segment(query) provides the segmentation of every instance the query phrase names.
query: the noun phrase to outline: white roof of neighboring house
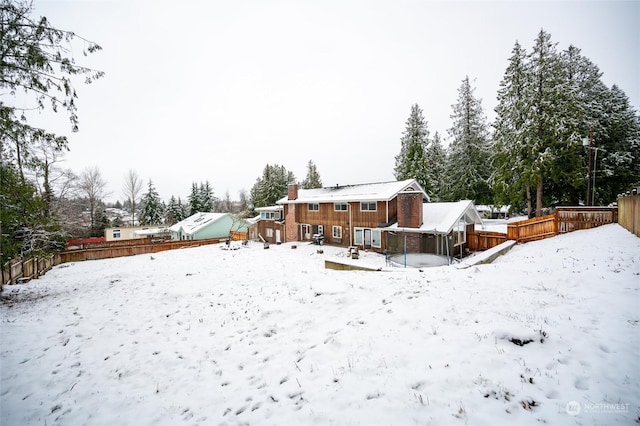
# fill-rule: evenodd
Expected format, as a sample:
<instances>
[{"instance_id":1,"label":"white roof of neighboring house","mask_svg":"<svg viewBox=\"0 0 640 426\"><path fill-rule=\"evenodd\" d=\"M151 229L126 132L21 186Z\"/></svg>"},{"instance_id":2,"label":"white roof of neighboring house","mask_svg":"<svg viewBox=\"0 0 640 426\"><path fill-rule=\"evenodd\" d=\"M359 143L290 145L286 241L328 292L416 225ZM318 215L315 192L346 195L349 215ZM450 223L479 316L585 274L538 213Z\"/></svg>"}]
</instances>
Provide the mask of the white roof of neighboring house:
<instances>
[{"instance_id":1,"label":"white roof of neighboring house","mask_svg":"<svg viewBox=\"0 0 640 426\"><path fill-rule=\"evenodd\" d=\"M149 228L145 229L137 230L132 233L135 235L153 235L157 234L168 233L169 232L169 228L163 227L155 227L153 228Z\"/></svg>"},{"instance_id":2,"label":"white roof of neighboring house","mask_svg":"<svg viewBox=\"0 0 640 426\"><path fill-rule=\"evenodd\" d=\"M493 205L476 205L476 209L480 212L491 212L504 213L508 213L510 208L510 205L503 206L499 206L497 207Z\"/></svg>"},{"instance_id":3,"label":"white roof of neighboring house","mask_svg":"<svg viewBox=\"0 0 640 426\"><path fill-rule=\"evenodd\" d=\"M275 205L277 206L273 206L259 207L255 208L255 211L261 212L264 211L279 211L283 210L283 206L281 205Z\"/></svg>"},{"instance_id":4,"label":"white roof of neighboring house","mask_svg":"<svg viewBox=\"0 0 640 426\"><path fill-rule=\"evenodd\" d=\"M294 200L289 200L288 195L277 201L277 204L304 203L343 202L359 201L363 202L368 201L389 201L395 197L397 193L405 190L411 187L413 190L422 191L428 200L428 196L415 179L407 179L409 180L374 183L360 184L311 189L298 189L298 198Z\"/></svg>"},{"instance_id":5,"label":"white roof of neighboring house","mask_svg":"<svg viewBox=\"0 0 640 426\"><path fill-rule=\"evenodd\" d=\"M423 203L423 225L419 228L399 228L397 223L386 228L389 231L399 230L414 232L444 234L449 234L460 220L464 218L466 223L482 224L482 220L477 211L472 201L468 200L463 200L454 202Z\"/></svg>"},{"instance_id":6,"label":"white roof of neighboring house","mask_svg":"<svg viewBox=\"0 0 640 426\"><path fill-rule=\"evenodd\" d=\"M185 234L192 235L206 226L217 221L223 217L228 215L230 213L221 213L199 212L173 225L169 229L173 232L179 232L181 228Z\"/></svg>"}]
</instances>

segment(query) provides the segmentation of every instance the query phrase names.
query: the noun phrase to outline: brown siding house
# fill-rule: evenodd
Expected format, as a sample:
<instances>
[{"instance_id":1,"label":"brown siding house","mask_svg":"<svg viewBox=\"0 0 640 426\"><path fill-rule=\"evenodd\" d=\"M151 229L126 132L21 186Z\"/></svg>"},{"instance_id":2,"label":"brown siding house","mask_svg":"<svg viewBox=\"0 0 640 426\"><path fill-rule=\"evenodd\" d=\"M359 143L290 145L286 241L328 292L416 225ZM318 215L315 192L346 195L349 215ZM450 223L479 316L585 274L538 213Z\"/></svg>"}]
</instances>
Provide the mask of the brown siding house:
<instances>
[{"instance_id":1,"label":"brown siding house","mask_svg":"<svg viewBox=\"0 0 640 426\"><path fill-rule=\"evenodd\" d=\"M386 241L383 237L383 228L396 223L398 219L398 193L409 191L412 195L414 205L421 206L424 201L428 201L428 196L414 178L409 180L311 189L299 189L297 184L289 185L287 196L276 203L284 207L283 213L286 224L285 241L311 241L315 235L322 235L326 243L336 245L353 246L380 251L385 250Z\"/></svg>"}]
</instances>

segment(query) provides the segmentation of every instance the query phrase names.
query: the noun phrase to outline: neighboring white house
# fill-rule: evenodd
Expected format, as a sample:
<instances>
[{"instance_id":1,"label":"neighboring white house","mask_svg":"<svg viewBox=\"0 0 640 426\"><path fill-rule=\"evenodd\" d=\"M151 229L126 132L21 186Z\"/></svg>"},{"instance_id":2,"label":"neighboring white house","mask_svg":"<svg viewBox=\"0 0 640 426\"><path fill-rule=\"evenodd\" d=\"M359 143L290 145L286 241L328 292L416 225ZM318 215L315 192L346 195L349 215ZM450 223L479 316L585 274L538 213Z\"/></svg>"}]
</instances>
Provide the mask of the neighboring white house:
<instances>
[{"instance_id":1,"label":"neighboring white house","mask_svg":"<svg viewBox=\"0 0 640 426\"><path fill-rule=\"evenodd\" d=\"M134 226L132 227L125 226L119 227L105 228L104 235L106 241L117 241L144 238L161 238L168 237L170 234L169 228L162 226Z\"/></svg>"},{"instance_id":2,"label":"neighboring white house","mask_svg":"<svg viewBox=\"0 0 640 426\"><path fill-rule=\"evenodd\" d=\"M229 213L219 213L199 212L175 224L169 228L171 232L171 236L173 240L197 240L219 238L225 238L229 236L231 231L246 232L249 224L243 220L239 221L234 216Z\"/></svg>"}]
</instances>

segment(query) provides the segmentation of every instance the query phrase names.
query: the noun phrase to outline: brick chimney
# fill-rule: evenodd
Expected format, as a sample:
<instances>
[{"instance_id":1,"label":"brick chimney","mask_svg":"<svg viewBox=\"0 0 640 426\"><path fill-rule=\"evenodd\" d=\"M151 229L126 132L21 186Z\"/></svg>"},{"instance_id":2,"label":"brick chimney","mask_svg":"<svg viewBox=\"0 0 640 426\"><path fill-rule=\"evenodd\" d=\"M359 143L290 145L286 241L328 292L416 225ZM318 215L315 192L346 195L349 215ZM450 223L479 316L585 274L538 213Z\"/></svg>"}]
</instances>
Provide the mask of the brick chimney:
<instances>
[{"instance_id":1,"label":"brick chimney","mask_svg":"<svg viewBox=\"0 0 640 426\"><path fill-rule=\"evenodd\" d=\"M288 200L296 200L298 197L298 184L296 183L291 183L289 184L288 185Z\"/></svg>"},{"instance_id":2,"label":"brick chimney","mask_svg":"<svg viewBox=\"0 0 640 426\"><path fill-rule=\"evenodd\" d=\"M416 191L407 191L405 192L398 193L397 198L397 209L398 227L405 228L419 228L423 222L423 196L422 192Z\"/></svg>"}]
</instances>

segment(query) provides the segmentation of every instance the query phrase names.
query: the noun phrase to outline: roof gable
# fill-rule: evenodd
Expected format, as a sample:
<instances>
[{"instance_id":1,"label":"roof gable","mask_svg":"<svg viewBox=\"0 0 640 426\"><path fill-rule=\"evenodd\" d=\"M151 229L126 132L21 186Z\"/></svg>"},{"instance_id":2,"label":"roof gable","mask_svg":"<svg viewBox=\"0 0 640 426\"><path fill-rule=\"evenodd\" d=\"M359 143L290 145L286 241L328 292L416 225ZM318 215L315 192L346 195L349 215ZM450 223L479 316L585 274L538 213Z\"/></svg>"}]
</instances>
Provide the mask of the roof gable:
<instances>
[{"instance_id":1,"label":"roof gable","mask_svg":"<svg viewBox=\"0 0 640 426\"><path fill-rule=\"evenodd\" d=\"M470 200L463 200L454 202L423 203L423 224L418 228L399 228L397 223L387 228L392 230L397 229L410 230L413 232L417 232L441 234L449 234L461 219L465 219L465 223L471 223L482 224L482 220L472 201Z\"/></svg>"},{"instance_id":2,"label":"roof gable","mask_svg":"<svg viewBox=\"0 0 640 426\"><path fill-rule=\"evenodd\" d=\"M183 232L188 235L192 235L196 233L200 230L216 222L222 218L228 215L228 213L221 213L199 212L177 223L170 227L170 231L178 233L182 229Z\"/></svg>"},{"instance_id":3,"label":"roof gable","mask_svg":"<svg viewBox=\"0 0 640 426\"><path fill-rule=\"evenodd\" d=\"M353 202L378 201L389 201L395 197L398 193L407 190L413 190L422 192L426 200L430 199L427 194L414 178L409 180L360 184L310 189L298 189L298 196L295 200L291 200L286 196L277 201L277 204L312 203Z\"/></svg>"}]
</instances>

